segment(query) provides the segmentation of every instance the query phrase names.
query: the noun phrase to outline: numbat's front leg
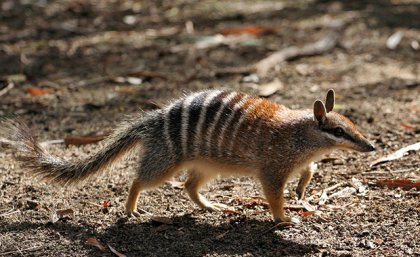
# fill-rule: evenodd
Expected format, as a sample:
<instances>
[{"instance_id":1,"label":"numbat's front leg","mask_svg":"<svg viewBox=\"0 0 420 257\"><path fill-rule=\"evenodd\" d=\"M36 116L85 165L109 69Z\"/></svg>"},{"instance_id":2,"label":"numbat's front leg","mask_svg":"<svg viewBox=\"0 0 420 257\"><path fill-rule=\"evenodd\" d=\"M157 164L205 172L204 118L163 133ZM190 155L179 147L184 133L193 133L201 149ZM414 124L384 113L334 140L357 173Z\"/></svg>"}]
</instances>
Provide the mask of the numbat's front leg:
<instances>
[{"instance_id":1,"label":"numbat's front leg","mask_svg":"<svg viewBox=\"0 0 420 257\"><path fill-rule=\"evenodd\" d=\"M315 170L315 165L312 163L302 171L300 180L296 189L296 192L299 200L301 200L304 198L305 192L307 186L310 182L313 176L313 174Z\"/></svg>"},{"instance_id":2,"label":"numbat's front leg","mask_svg":"<svg viewBox=\"0 0 420 257\"><path fill-rule=\"evenodd\" d=\"M264 175L260 179L263 191L268 202L274 219L277 222L291 222L292 220L291 218L285 215L284 210L284 190L287 180L287 176L281 176L274 174L268 175Z\"/></svg>"}]
</instances>

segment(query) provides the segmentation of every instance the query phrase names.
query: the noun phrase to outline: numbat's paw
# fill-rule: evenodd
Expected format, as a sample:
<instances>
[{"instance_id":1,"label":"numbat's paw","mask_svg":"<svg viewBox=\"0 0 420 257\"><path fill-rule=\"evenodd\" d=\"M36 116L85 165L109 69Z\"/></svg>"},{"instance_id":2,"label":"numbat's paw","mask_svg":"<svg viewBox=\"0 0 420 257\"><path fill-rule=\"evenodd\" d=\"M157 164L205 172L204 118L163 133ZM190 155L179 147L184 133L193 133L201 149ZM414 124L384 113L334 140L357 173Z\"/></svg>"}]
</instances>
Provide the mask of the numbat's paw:
<instances>
[{"instance_id":1,"label":"numbat's paw","mask_svg":"<svg viewBox=\"0 0 420 257\"><path fill-rule=\"evenodd\" d=\"M127 209L126 214L128 217L132 217L139 218L141 215L138 211L134 210L128 210Z\"/></svg>"},{"instance_id":2,"label":"numbat's paw","mask_svg":"<svg viewBox=\"0 0 420 257\"><path fill-rule=\"evenodd\" d=\"M281 216L283 217L275 218L275 222L281 223L282 222L289 223L298 224L300 223L300 219L299 218L293 217L292 218L287 216Z\"/></svg>"}]
</instances>

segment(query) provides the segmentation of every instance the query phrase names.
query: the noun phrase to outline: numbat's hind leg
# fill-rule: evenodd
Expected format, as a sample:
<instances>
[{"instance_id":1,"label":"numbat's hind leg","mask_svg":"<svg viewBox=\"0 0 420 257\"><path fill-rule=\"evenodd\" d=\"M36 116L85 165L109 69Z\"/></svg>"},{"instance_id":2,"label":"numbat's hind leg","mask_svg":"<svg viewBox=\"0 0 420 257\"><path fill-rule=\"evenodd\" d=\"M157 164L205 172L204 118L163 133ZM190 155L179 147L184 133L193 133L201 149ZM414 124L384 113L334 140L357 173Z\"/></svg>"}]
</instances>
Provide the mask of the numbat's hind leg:
<instances>
[{"instance_id":1,"label":"numbat's hind leg","mask_svg":"<svg viewBox=\"0 0 420 257\"><path fill-rule=\"evenodd\" d=\"M139 217L141 215L140 214L137 210L137 204L140 194L142 190L141 181L138 180L140 179L135 179L132 183L131 187L129 191L129 195L126 202L125 211L126 215Z\"/></svg>"},{"instance_id":2,"label":"numbat's hind leg","mask_svg":"<svg viewBox=\"0 0 420 257\"><path fill-rule=\"evenodd\" d=\"M203 196L199 193L199 189L207 182L212 178L208 175L192 170L185 184L185 190L193 202L197 204L200 208L210 210L216 210L214 206Z\"/></svg>"},{"instance_id":3,"label":"numbat's hind leg","mask_svg":"<svg viewBox=\"0 0 420 257\"><path fill-rule=\"evenodd\" d=\"M150 169L155 168L146 160L142 162L142 167L144 167L139 174L139 175L133 182L129 191L129 195L127 199L125 212L129 216L135 216L139 218L140 214L137 210L137 203L141 192L147 189L158 187L171 177L177 171L177 167L165 168L159 167L155 167L158 172L150 171ZM149 169L149 170L146 170L146 166ZM163 169L163 172L158 171Z\"/></svg>"},{"instance_id":4,"label":"numbat's hind leg","mask_svg":"<svg viewBox=\"0 0 420 257\"><path fill-rule=\"evenodd\" d=\"M199 189L207 182L214 177L214 174L206 174L202 172L199 172L195 170L192 170L185 184L185 190L188 194L192 201L198 205L201 208L206 210L215 211L228 207L221 204L213 204L208 201L204 196L199 193Z\"/></svg>"}]
</instances>

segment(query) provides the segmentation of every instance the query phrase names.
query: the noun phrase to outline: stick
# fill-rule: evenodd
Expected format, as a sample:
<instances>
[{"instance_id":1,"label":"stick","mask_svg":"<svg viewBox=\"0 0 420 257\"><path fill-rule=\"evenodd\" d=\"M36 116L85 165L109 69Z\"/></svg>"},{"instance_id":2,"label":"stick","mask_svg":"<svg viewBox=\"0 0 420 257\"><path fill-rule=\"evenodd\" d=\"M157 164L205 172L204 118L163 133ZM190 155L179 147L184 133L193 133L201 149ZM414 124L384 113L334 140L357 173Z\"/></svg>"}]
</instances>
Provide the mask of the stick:
<instances>
[{"instance_id":1,"label":"stick","mask_svg":"<svg viewBox=\"0 0 420 257\"><path fill-rule=\"evenodd\" d=\"M316 42L305 45L302 47L291 46L281 50L274 53L254 64L254 68L256 72L261 75L265 75L275 66L285 62L289 60L296 59L301 57L319 55L327 52L333 49L338 43L340 36L340 30L335 30L327 34L327 35Z\"/></svg>"},{"instance_id":2,"label":"stick","mask_svg":"<svg viewBox=\"0 0 420 257\"><path fill-rule=\"evenodd\" d=\"M291 46L273 53L265 58L252 65L247 66L223 69L216 72L218 74L224 75L225 74L247 74L255 72L260 75L265 75L274 67L287 61L307 56L311 56L323 54L333 49L338 45L341 34L345 27L352 21L360 15L354 13L350 13L348 16L341 20L332 21L328 27L332 29L326 36L315 42L305 45L301 47Z\"/></svg>"},{"instance_id":3,"label":"stick","mask_svg":"<svg viewBox=\"0 0 420 257\"><path fill-rule=\"evenodd\" d=\"M46 246L33 246L35 247L26 248L26 249L10 251L6 252L2 252L1 251L0 256L4 256L9 254L13 254L20 253L22 254L22 252L35 251L43 248Z\"/></svg>"},{"instance_id":4,"label":"stick","mask_svg":"<svg viewBox=\"0 0 420 257\"><path fill-rule=\"evenodd\" d=\"M0 213L0 217L3 217L8 216L13 214L18 213L21 211L19 210L14 210L13 212L13 208L12 210L9 210L8 212L1 214Z\"/></svg>"},{"instance_id":5,"label":"stick","mask_svg":"<svg viewBox=\"0 0 420 257\"><path fill-rule=\"evenodd\" d=\"M14 88L14 83L12 82L8 82L8 85L4 88L1 90L0 91L0 97L6 94L7 94L7 92L13 88Z\"/></svg>"},{"instance_id":6,"label":"stick","mask_svg":"<svg viewBox=\"0 0 420 257\"><path fill-rule=\"evenodd\" d=\"M312 195L306 199L308 202L313 199L316 195L320 195L324 192L327 193L334 190L339 187L343 186L347 184L347 182L341 182L339 183L338 183L325 189L324 189L321 191L313 195Z\"/></svg>"}]
</instances>

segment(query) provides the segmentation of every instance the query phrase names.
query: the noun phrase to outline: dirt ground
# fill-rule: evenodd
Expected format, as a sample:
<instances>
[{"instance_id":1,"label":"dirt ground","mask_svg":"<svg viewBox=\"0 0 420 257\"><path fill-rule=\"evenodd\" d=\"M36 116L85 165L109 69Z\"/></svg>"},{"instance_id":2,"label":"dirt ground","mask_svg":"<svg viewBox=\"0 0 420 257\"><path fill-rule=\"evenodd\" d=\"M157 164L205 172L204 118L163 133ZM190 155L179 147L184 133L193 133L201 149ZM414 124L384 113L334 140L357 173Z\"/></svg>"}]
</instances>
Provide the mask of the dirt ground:
<instances>
[{"instance_id":1,"label":"dirt ground","mask_svg":"<svg viewBox=\"0 0 420 257\"><path fill-rule=\"evenodd\" d=\"M381 181L387 179L420 179L419 152L410 152L402 158L372 167L370 163L403 147L420 141L420 53L420 1L409 0L373 1L142 1L117 0L95 1L25 1L5 0L0 2L0 117L21 116L42 142L113 129L126 115L155 108L186 92L222 87L261 95L260 87L278 78L283 86L267 98L293 108L310 108L316 98L324 99L327 89L334 88L337 94L337 110L352 119L378 147L374 153L335 152L318 163L318 170L307 190L306 201L298 202L294 192L297 182L291 180L287 192L287 213L302 220L298 225L277 224L272 221L258 184L252 178L219 178L203 191L210 200L231 206L232 210L218 213L202 212L187 197L179 183L173 182L141 195L139 206L145 215L138 219L124 216L124 204L136 165L136 157L126 160L101 176L73 188L62 188L34 179L13 160L14 151L0 145L0 256L114 256L107 245L128 256L420 256L419 190L379 186ZM300 47L322 38L327 32L332 21L345 18L350 14L355 17L340 34L339 44L325 53L293 59L276 66L264 75L229 70L255 63L276 51L292 46ZM99 149L101 144L69 145L48 143L47 150L66 159L83 158ZM404 36L394 50L386 48L387 39L397 31ZM106 248L102 251L86 241L97 240ZM182 173L175 181L184 180Z\"/></svg>"}]
</instances>

